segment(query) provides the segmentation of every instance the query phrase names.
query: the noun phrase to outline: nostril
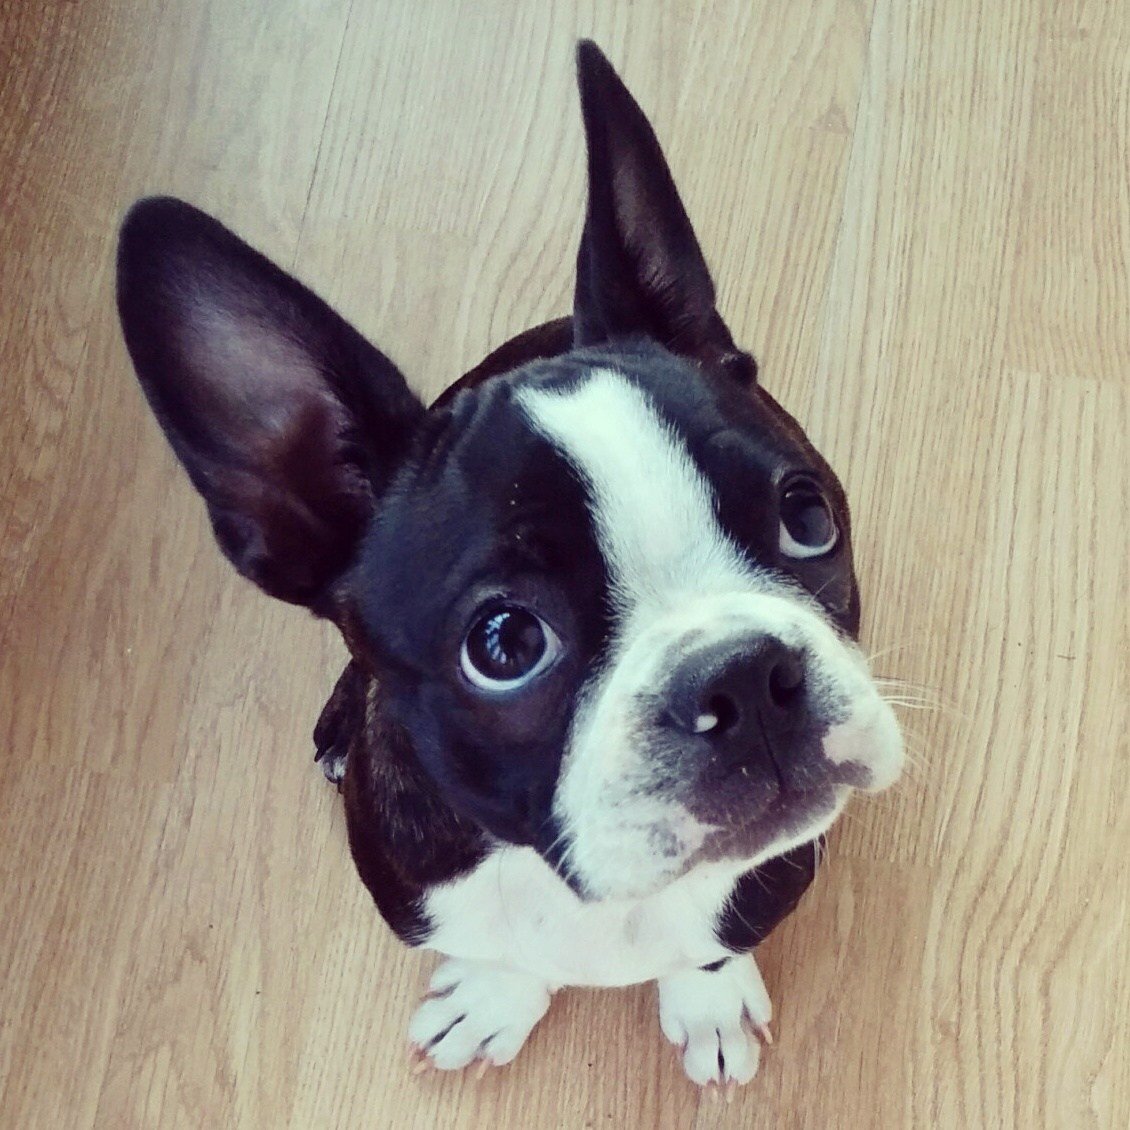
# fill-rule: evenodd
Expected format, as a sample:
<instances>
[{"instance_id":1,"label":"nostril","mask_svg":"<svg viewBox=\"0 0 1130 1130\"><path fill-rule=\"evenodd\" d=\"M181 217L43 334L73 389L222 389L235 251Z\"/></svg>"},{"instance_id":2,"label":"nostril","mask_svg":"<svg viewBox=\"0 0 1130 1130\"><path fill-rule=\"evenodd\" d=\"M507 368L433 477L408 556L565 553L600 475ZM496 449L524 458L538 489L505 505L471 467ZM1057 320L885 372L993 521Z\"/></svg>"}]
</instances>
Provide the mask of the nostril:
<instances>
[{"instance_id":1,"label":"nostril","mask_svg":"<svg viewBox=\"0 0 1130 1130\"><path fill-rule=\"evenodd\" d=\"M694 728L696 733L708 733L714 736L724 735L734 728L740 720L740 712L734 700L726 694L716 694L709 697L703 704L701 712L696 719Z\"/></svg>"},{"instance_id":2,"label":"nostril","mask_svg":"<svg viewBox=\"0 0 1130 1130\"><path fill-rule=\"evenodd\" d=\"M790 655L778 660L772 667L769 673L768 684L769 697L776 706L782 709L788 709L794 706L804 693L804 666L798 657Z\"/></svg>"},{"instance_id":3,"label":"nostril","mask_svg":"<svg viewBox=\"0 0 1130 1130\"><path fill-rule=\"evenodd\" d=\"M677 673L662 700L665 722L688 735L737 750L752 747L765 740L765 729L792 730L799 725L810 705L806 687L808 668L806 652L773 637L727 642L716 651L690 657Z\"/></svg>"}]
</instances>

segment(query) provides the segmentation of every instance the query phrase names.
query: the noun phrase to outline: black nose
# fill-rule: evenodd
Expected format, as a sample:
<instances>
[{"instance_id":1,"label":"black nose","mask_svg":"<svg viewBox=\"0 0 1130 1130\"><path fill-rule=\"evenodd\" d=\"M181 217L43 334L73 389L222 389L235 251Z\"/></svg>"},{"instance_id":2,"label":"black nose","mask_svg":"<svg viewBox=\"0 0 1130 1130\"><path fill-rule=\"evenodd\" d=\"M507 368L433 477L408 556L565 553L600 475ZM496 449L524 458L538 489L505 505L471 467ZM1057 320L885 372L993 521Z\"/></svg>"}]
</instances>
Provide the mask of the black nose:
<instances>
[{"instance_id":1,"label":"black nose","mask_svg":"<svg viewBox=\"0 0 1130 1130\"><path fill-rule=\"evenodd\" d=\"M690 660L674 679L671 697L671 713L680 727L711 742L719 752L743 756L762 748L774 735L784 735L799 728L807 710L805 655L773 636L762 636L728 645L722 651Z\"/></svg>"}]
</instances>

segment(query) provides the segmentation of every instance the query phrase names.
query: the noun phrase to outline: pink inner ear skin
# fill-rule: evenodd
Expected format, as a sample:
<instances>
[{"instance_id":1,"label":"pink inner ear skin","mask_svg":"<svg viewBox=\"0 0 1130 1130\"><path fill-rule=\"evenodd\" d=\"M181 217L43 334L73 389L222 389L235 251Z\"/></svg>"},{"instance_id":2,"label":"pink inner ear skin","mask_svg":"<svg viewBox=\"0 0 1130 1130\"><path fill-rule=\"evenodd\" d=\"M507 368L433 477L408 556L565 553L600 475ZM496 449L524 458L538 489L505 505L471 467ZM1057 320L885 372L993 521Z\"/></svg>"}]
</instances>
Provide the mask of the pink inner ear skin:
<instances>
[{"instance_id":1,"label":"pink inner ear skin","mask_svg":"<svg viewBox=\"0 0 1130 1130\"><path fill-rule=\"evenodd\" d=\"M306 416L317 406L331 412L334 404L309 354L282 334L274 331L251 313L231 313L206 298L197 305L192 317L179 321L180 345L189 368L197 377L185 391L193 397L192 410L205 418L233 448L246 444L249 437L269 441L276 437L286 442L295 430L295 415Z\"/></svg>"},{"instance_id":2,"label":"pink inner ear skin","mask_svg":"<svg viewBox=\"0 0 1130 1130\"><path fill-rule=\"evenodd\" d=\"M329 393L312 357L284 334L274 331L252 313L218 308L210 296L203 296L180 327L183 356L196 379L178 390L191 400L188 411L209 422L213 439L228 450L224 466L215 466L210 476L217 503L232 514L243 514L251 522L225 522L231 552L240 570L276 596L314 589L321 573L335 572L346 565L356 531L364 527L372 508L371 487L359 469L342 460L343 438L349 424L345 410Z\"/></svg>"}]
</instances>

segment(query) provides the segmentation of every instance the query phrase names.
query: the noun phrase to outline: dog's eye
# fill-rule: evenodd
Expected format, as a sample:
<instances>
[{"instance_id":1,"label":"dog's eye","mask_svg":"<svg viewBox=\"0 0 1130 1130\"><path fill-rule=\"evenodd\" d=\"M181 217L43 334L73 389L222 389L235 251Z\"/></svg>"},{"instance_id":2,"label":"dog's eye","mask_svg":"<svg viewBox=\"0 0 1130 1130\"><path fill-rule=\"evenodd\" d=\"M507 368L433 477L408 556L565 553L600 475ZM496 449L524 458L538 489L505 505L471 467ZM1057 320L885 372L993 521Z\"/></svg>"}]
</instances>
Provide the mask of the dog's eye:
<instances>
[{"instance_id":1,"label":"dog's eye","mask_svg":"<svg viewBox=\"0 0 1130 1130\"><path fill-rule=\"evenodd\" d=\"M837 544L839 533L830 504L821 489L811 480L801 478L787 486L782 496L780 506L779 547L784 556L796 559L813 558L829 553Z\"/></svg>"},{"instance_id":2,"label":"dog's eye","mask_svg":"<svg viewBox=\"0 0 1130 1130\"><path fill-rule=\"evenodd\" d=\"M560 641L551 628L535 614L523 608L511 605L496 606L476 621L463 642L460 660L463 673L470 682L481 689L497 692L515 690L525 685L548 666L560 651Z\"/></svg>"}]
</instances>

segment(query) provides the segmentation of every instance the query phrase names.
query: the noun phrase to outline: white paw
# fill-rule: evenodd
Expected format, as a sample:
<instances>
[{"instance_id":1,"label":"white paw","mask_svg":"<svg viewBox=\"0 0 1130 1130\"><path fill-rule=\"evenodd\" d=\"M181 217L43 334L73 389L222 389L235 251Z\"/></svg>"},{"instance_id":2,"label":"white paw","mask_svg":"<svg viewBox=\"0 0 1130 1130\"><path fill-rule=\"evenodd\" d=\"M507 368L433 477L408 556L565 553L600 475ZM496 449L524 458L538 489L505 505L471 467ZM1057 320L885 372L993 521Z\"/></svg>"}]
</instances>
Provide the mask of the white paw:
<instances>
[{"instance_id":1,"label":"white paw","mask_svg":"<svg viewBox=\"0 0 1130 1130\"><path fill-rule=\"evenodd\" d=\"M691 970L659 980L661 1026L667 1040L683 1049L683 1064L688 1077L698 1085L716 1084L723 1085L745 1084L755 1076L759 1064L760 1044L750 1028L768 1042L772 1006L756 964L751 955L740 955L731 959L717 971Z\"/></svg>"},{"instance_id":2,"label":"white paw","mask_svg":"<svg viewBox=\"0 0 1130 1130\"><path fill-rule=\"evenodd\" d=\"M410 1021L408 1033L421 1069L431 1066L444 1070L460 1069L477 1060L486 1065L502 1066L515 1058L535 1025L548 1009L551 993L549 985L534 976L485 962L449 959L437 969L431 981L429 991Z\"/></svg>"}]
</instances>

